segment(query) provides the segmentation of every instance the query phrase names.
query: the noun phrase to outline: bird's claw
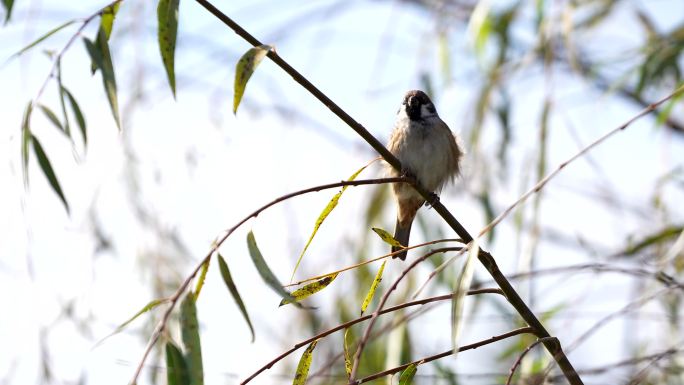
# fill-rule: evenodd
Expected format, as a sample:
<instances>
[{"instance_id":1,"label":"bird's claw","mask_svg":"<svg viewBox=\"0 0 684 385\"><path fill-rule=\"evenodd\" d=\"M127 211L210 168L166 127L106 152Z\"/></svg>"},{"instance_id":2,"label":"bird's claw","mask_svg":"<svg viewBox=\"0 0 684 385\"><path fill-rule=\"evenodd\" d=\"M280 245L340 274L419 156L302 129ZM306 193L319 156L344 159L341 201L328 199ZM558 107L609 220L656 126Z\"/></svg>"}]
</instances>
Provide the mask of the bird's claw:
<instances>
[{"instance_id":1,"label":"bird's claw","mask_svg":"<svg viewBox=\"0 0 684 385\"><path fill-rule=\"evenodd\" d=\"M432 192L431 192L429 196L429 199L423 204L427 207L433 207L434 205L440 201L440 199L438 195L436 193Z\"/></svg>"}]
</instances>

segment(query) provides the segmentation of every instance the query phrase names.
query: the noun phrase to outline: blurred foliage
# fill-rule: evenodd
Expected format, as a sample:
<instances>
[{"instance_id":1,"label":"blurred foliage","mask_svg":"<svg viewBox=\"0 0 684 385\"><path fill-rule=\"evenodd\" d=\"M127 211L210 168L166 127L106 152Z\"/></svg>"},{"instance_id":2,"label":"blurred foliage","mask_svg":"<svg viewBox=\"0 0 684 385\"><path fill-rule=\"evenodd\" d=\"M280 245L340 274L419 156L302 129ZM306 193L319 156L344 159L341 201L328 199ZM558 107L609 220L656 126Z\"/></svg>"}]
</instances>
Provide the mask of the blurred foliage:
<instances>
[{"instance_id":1,"label":"blurred foliage","mask_svg":"<svg viewBox=\"0 0 684 385\"><path fill-rule=\"evenodd\" d=\"M587 89L588 98L611 97L634 108L634 114L681 85L684 45L684 16L666 23L656 19L656 11L678 0L639 3L613 0L534 1L400 0L398 6L418 12L432 27L433 34L421 42L437 51L435 65L410 75L435 101L454 88L470 86L462 133L472 168L456 186L460 199L473 203L485 224L492 220L518 192L510 187L519 176L524 187L544 177L556 164L551 143L566 112L555 103L564 85L578 84ZM661 177L648 201L633 210L622 195L608 194L603 208L619 222L628 214L638 219L639 227L626 236L614 229L592 241L558 242L581 237L566 227L564 219L546 215L547 193L536 195L532 208L523 207L515 212L516 248L499 228L488 235L489 247L509 252L500 259L518 259L521 270L534 270L541 258L554 258L539 251L544 242L593 258L602 238L619 237L622 241L612 254L598 256L608 263L628 263L627 269L648 262L646 267L680 282L684 279L684 231L681 205L672 204L672 197L684 192L681 153L678 166ZM429 324L427 312L436 307L426 305L383 317L358 369L364 375L386 370L390 356L403 363L447 349L446 337L438 341L425 339L425 329L439 328L448 334L448 319L438 325ZM362 265L335 282L344 281L345 287L331 303L332 317L313 311L300 311L297 327L311 334L358 317L379 265ZM60 93L61 117L43 104L28 104L23 124L22 162L27 167L30 142L49 183L65 205L67 201L45 151L30 129L31 108L39 107L54 125L71 137L65 95L85 140L85 113L55 73ZM377 237L368 230L381 224L394 214L393 202L387 186L370 187L362 222L351 227L363 229L343 249L360 263L377 254ZM109 105L118 126L120 120L115 72L120 64L112 60L109 40L115 11L103 14L95 39L83 38L95 70L100 70ZM305 360L308 377L317 383L336 384L345 375L342 332L320 341L309 373L310 356ZM629 367L630 378L654 384L672 384L681 379L681 360L670 353L658 358L658 365L647 372L639 358L646 350L633 349L634 362ZM666 314L666 336L655 337L649 347L660 347L681 339L682 290L673 291L659 299L658 307ZM512 363L536 337L523 335L496 347L487 364L497 381L504 378ZM501 325L511 329L524 326L503 299L484 295L472 298L470 319L497 314ZM173 55L193 55L191 46L175 52L177 1L169 1L171 22L164 30L163 67L174 96L177 89ZM412 382L456 384L466 382L453 361L444 360L421 366ZM680 141L684 136L684 111L679 97L657 110L657 123ZM392 296L393 303L407 302L429 271L442 264L450 255L438 254L427 260L419 274L409 276ZM163 269L152 266L154 293L160 298L177 283L180 267L160 251ZM189 370L202 371L194 299L188 296L184 322L191 324L192 336L184 336L184 349L196 351L187 364ZM250 234L248 247L264 281L286 301L295 301L281 286ZM138 200L138 214L166 244L174 244L181 255L188 255L175 233L163 232L154 213ZM418 215L416 228L426 240L452 237L432 216ZM534 378L545 370L550 358L542 352L526 356L518 374L523 378ZM562 329L558 322L578 309L565 302L552 308L538 309L553 333ZM451 292L459 272L454 268L436 276L424 295ZM247 80L271 46L237 67L245 82L236 87L237 107ZM536 285L538 275L532 274L523 286L529 303L536 305L546 293ZM45 383L53 379L44 335L41 343ZM168 362L181 363L181 349L169 341L166 346ZM353 350L366 325L351 326L348 337ZM21 51L32 48L74 22L70 21L48 32ZM368 309L371 313L388 284L381 281ZM525 81L542 77L542 88L536 97ZM13 22L13 1L3 0L6 21ZM536 115L534 127L522 127L520 114ZM295 29L301 26L286 20L275 28ZM228 284L247 322L245 306ZM358 7L373 3L398 3L386 0L360 1ZM588 127L586 137L597 137L599 127ZM649 288L647 283L635 282L636 294ZM398 267L389 265L384 277L398 274ZM609 178L598 174L599 188L607 186ZM311 24L326 23L325 17L307 19ZM554 233L554 219L565 239ZM137 316L157 306L149 303ZM605 30L619 32L606 38ZM160 278L164 274L174 277L173 281Z\"/></svg>"}]
</instances>

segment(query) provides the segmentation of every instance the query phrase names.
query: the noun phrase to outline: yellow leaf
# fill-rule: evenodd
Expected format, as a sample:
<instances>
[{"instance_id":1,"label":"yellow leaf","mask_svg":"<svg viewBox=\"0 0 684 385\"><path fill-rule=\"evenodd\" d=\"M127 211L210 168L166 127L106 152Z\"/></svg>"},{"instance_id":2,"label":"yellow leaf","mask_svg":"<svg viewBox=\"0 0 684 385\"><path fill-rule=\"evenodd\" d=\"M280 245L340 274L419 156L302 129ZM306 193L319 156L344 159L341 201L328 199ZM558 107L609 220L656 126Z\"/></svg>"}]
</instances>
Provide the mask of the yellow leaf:
<instances>
[{"instance_id":1,"label":"yellow leaf","mask_svg":"<svg viewBox=\"0 0 684 385\"><path fill-rule=\"evenodd\" d=\"M299 362L293 382L293 385L303 385L306 383L313 356L313 351L318 341L319 340L315 340L309 345L302 355Z\"/></svg>"},{"instance_id":2,"label":"yellow leaf","mask_svg":"<svg viewBox=\"0 0 684 385\"><path fill-rule=\"evenodd\" d=\"M333 273L317 281L310 283L306 285L301 288L294 291L290 294L294 299L294 301L300 301L303 299L308 297L325 288L337 277L338 273ZM286 304L292 303L293 301L288 299L283 299L279 306L282 306Z\"/></svg>"},{"instance_id":3,"label":"yellow leaf","mask_svg":"<svg viewBox=\"0 0 684 385\"><path fill-rule=\"evenodd\" d=\"M195 300L197 300L203 287L208 270L210 262L211 259L207 259L202 265L199 277L198 278L196 283L195 294Z\"/></svg>"},{"instance_id":4,"label":"yellow leaf","mask_svg":"<svg viewBox=\"0 0 684 385\"><path fill-rule=\"evenodd\" d=\"M371 301L378 286L382 279L383 272L387 261L385 259L381 265L369 290L362 304L361 311L361 316L364 313Z\"/></svg>"},{"instance_id":5,"label":"yellow leaf","mask_svg":"<svg viewBox=\"0 0 684 385\"><path fill-rule=\"evenodd\" d=\"M373 231L378 235L379 235L382 240L392 246L402 247L406 247L407 246L403 245L396 240L390 233L380 228L372 228Z\"/></svg>"},{"instance_id":6,"label":"yellow leaf","mask_svg":"<svg viewBox=\"0 0 684 385\"><path fill-rule=\"evenodd\" d=\"M351 328L347 328L345 329L344 338L344 351L345 369L348 379L351 377L351 373L353 368L352 358L349 349L348 340L348 336L350 329Z\"/></svg>"},{"instance_id":7,"label":"yellow leaf","mask_svg":"<svg viewBox=\"0 0 684 385\"><path fill-rule=\"evenodd\" d=\"M236 67L234 86L234 91L233 112L236 113L242 98L248 81L257 67L263 59L273 47L269 45L260 45L262 46L250 48L239 60Z\"/></svg>"},{"instance_id":8,"label":"yellow leaf","mask_svg":"<svg viewBox=\"0 0 684 385\"><path fill-rule=\"evenodd\" d=\"M328 204L323 210L316 221L312 233L309 238L304 248L300 254L292 274L291 281L293 280L296 272L306 251L311 243L313 239L323 222L337 205L342 195L348 186L343 186L341 190L332 198ZM358 170L353 174L349 177L347 181L351 181L355 180L358 175L369 165L367 164Z\"/></svg>"}]
</instances>

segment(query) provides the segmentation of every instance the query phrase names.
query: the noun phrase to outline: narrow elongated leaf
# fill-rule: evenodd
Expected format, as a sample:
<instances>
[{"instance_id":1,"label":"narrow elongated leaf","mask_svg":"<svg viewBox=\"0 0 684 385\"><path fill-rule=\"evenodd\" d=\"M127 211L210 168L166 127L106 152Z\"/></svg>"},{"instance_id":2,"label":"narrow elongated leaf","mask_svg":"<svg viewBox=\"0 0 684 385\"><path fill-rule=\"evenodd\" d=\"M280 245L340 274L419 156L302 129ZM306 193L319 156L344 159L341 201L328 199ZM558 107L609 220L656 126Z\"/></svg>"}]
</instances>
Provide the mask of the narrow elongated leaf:
<instances>
[{"instance_id":1,"label":"narrow elongated leaf","mask_svg":"<svg viewBox=\"0 0 684 385\"><path fill-rule=\"evenodd\" d=\"M87 51L91 60L91 74L95 74L96 70L102 68L103 64L102 53L96 44L89 39L84 37L83 40Z\"/></svg>"},{"instance_id":2,"label":"narrow elongated leaf","mask_svg":"<svg viewBox=\"0 0 684 385\"><path fill-rule=\"evenodd\" d=\"M291 295L296 301L300 301L312 295L328 286L333 280L337 277L338 273L334 273L314 282L308 284L292 292ZM284 299L280 301L280 306L291 303L292 301Z\"/></svg>"},{"instance_id":3,"label":"narrow elongated leaf","mask_svg":"<svg viewBox=\"0 0 684 385\"><path fill-rule=\"evenodd\" d=\"M403 370L400 376L399 381L399 385L408 385L412 383L413 378L415 375L417 371L417 366L415 363L411 363L407 368Z\"/></svg>"},{"instance_id":4,"label":"narrow elongated leaf","mask_svg":"<svg viewBox=\"0 0 684 385\"><path fill-rule=\"evenodd\" d=\"M181 351L172 341L168 341L165 346L167 381L167 385L190 385L188 369Z\"/></svg>"},{"instance_id":5,"label":"narrow elongated leaf","mask_svg":"<svg viewBox=\"0 0 684 385\"><path fill-rule=\"evenodd\" d=\"M118 3L113 6L109 6L103 9L100 19L100 30L102 30L107 41L108 41L112 31L115 18L119 8L120 3ZM102 67L102 63L98 64L91 56L91 74L95 74L96 71ZM99 38L99 35L96 40L96 42Z\"/></svg>"},{"instance_id":6,"label":"narrow elongated leaf","mask_svg":"<svg viewBox=\"0 0 684 385\"><path fill-rule=\"evenodd\" d=\"M36 137L32 135L31 140L35 154L36 154L39 164L44 174L48 180L52 188L62 201L68 213L70 210L68 203L66 199L50 162L40 143Z\"/></svg>"},{"instance_id":7,"label":"narrow elongated leaf","mask_svg":"<svg viewBox=\"0 0 684 385\"><path fill-rule=\"evenodd\" d=\"M32 136L30 129L30 119L32 111L33 106L32 102L29 102L24 112L22 123L22 143L21 147L22 165L24 184L28 186L28 159L29 154L28 150L30 141Z\"/></svg>"},{"instance_id":8,"label":"narrow elongated leaf","mask_svg":"<svg viewBox=\"0 0 684 385\"><path fill-rule=\"evenodd\" d=\"M351 374L353 367L353 363L352 358L349 347L348 340L348 336L350 329L351 328L345 328L343 346L344 352L345 370L348 379L351 378Z\"/></svg>"},{"instance_id":9,"label":"narrow elongated leaf","mask_svg":"<svg viewBox=\"0 0 684 385\"><path fill-rule=\"evenodd\" d=\"M185 360L188 370L191 385L203 385L203 369L201 347L198 322L194 296L193 292L189 292L183 300L181 304L181 313L180 317L181 325L181 334L185 351Z\"/></svg>"},{"instance_id":10,"label":"narrow elongated leaf","mask_svg":"<svg viewBox=\"0 0 684 385\"><path fill-rule=\"evenodd\" d=\"M149 302L141 309L130 318L123 323L117 327L115 333L116 333L122 330L141 315L155 308L159 305L165 303L170 300L166 298L161 299L155 299Z\"/></svg>"},{"instance_id":11,"label":"narrow elongated leaf","mask_svg":"<svg viewBox=\"0 0 684 385\"><path fill-rule=\"evenodd\" d=\"M251 230L247 236L247 240L248 248L251 258L261 277L267 285L284 299L291 301L296 303L293 297L281 285L277 278L268 266L265 261L257 245L254 234Z\"/></svg>"},{"instance_id":12,"label":"narrow elongated leaf","mask_svg":"<svg viewBox=\"0 0 684 385\"><path fill-rule=\"evenodd\" d=\"M62 91L64 95L66 95L70 105L75 118L77 122L81 133L83 137L84 144L87 145L87 137L86 122L81 110L76 100L69 90L62 86Z\"/></svg>"},{"instance_id":13,"label":"narrow elongated leaf","mask_svg":"<svg viewBox=\"0 0 684 385\"><path fill-rule=\"evenodd\" d=\"M53 111L51 110L46 106L41 104L39 107L43 112L48 119L49 120L61 131L64 133L66 132L65 129L59 119Z\"/></svg>"},{"instance_id":14,"label":"narrow elongated leaf","mask_svg":"<svg viewBox=\"0 0 684 385\"><path fill-rule=\"evenodd\" d=\"M384 260L380 267L364 300L362 304L361 311L362 316L369 305L373 298L377 288L382 279L382 277L387 260Z\"/></svg>"},{"instance_id":15,"label":"narrow elongated leaf","mask_svg":"<svg viewBox=\"0 0 684 385\"><path fill-rule=\"evenodd\" d=\"M272 46L266 45L260 45L262 46L250 48L239 60L236 66L236 69L234 85L234 92L233 111L235 115L242 98L248 81L259 64L272 48Z\"/></svg>"},{"instance_id":16,"label":"narrow elongated leaf","mask_svg":"<svg viewBox=\"0 0 684 385\"><path fill-rule=\"evenodd\" d=\"M255 333L249 316L244 303L239 293L232 277L229 269L227 264L222 256L218 253L218 258L220 271L225 284L239 308L244 318L247 323L251 333L251 341L254 342L255 338Z\"/></svg>"},{"instance_id":17,"label":"narrow elongated leaf","mask_svg":"<svg viewBox=\"0 0 684 385\"><path fill-rule=\"evenodd\" d=\"M96 343L96 347L101 344L110 337L124 330L127 326L141 315L153 309L159 305L165 303L169 301L169 299L165 298L163 299L157 299L153 300L148 303L141 309L130 318L118 326L113 332L106 336Z\"/></svg>"},{"instance_id":18,"label":"narrow elongated leaf","mask_svg":"<svg viewBox=\"0 0 684 385\"><path fill-rule=\"evenodd\" d=\"M387 243L392 246L402 247L406 247L407 246L403 245L396 240L390 233L383 229L375 227L371 229L386 243Z\"/></svg>"},{"instance_id":19,"label":"narrow elongated leaf","mask_svg":"<svg viewBox=\"0 0 684 385\"><path fill-rule=\"evenodd\" d=\"M101 71L103 83L115 122L118 128L121 129L118 105L116 80L108 42L104 30L99 29L97 41L99 50L102 55L102 64Z\"/></svg>"},{"instance_id":20,"label":"narrow elongated leaf","mask_svg":"<svg viewBox=\"0 0 684 385\"><path fill-rule=\"evenodd\" d=\"M20 56L21 55L30 49L34 47L42 42L57 32L75 23L77 20L70 20L49 31L45 34L41 36L11 56L12 57Z\"/></svg>"},{"instance_id":21,"label":"narrow elongated leaf","mask_svg":"<svg viewBox=\"0 0 684 385\"><path fill-rule=\"evenodd\" d=\"M195 300L196 302L199 297L200 293L204 285L204 284L208 270L210 264L211 258L208 258L202 265L199 276L197 280L194 293L195 293Z\"/></svg>"},{"instance_id":22,"label":"narrow elongated leaf","mask_svg":"<svg viewBox=\"0 0 684 385\"><path fill-rule=\"evenodd\" d=\"M298 364L293 382L293 385L303 385L306 383L313 356L313 352L318 341L319 340L315 340L308 346L302 355Z\"/></svg>"},{"instance_id":23,"label":"narrow elongated leaf","mask_svg":"<svg viewBox=\"0 0 684 385\"><path fill-rule=\"evenodd\" d=\"M308 248L317 232L324 221L332 211L338 204L339 200L344 192L349 186L343 186L339 192L335 194L328 204L323 210L317 219L315 223L314 228L304 248L300 254L297 261L290 280L292 282L294 278L296 272L306 251ZM353 181L368 165L361 168L354 173L349 177L348 181Z\"/></svg>"},{"instance_id":24,"label":"narrow elongated leaf","mask_svg":"<svg viewBox=\"0 0 684 385\"><path fill-rule=\"evenodd\" d=\"M63 130L68 137L73 140L71 136L71 131L69 119L67 112L65 100L65 95L63 91L62 75L61 66L61 58L58 58L56 62L56 71L57 73L56 78L58 85L59 97L60 107L63 119L64 119Z\"/></svg>"},{"instance_id":25,"label":"narrow elongated leaf","mask_svg":"<svg viewBox=\"0 0 684 385\"><path fill-rule=\"evenodd\" d=\"M166 71L169 84L175 99L176 93L175 80L174 63L177 33L179 0L160 0L157 7L158 27L158 39L162 60Z\"/></svg>"},{"instance_id":26,"label":"narrow elongated leaf","mask_svg":"<svg viewBox=\"0 0 684 385\"><path fill-rule=\"evenodd\" d=\"M452 337L452 343L455 355L458 350L460 334L463 328L463 316L464 300L471 285L473 277L475 262L479 252L478 238L474 238L462 269L455 283L454 292L452 299L451 319Z\"/></svg>"},{"instance_id":27,"label":"narrow elongated leaf","mask_svg":"<svg viewBox=\"0 0 684 385\"><path fill-rule=\"evenodd\" d=\"M5 16L5 24L8 22L11 16L12 11L14 3L14 0L2 0L3 6L4 6L6 15Z\"/></svg>"},{"instance_id":28,"label":"narrow elongated leaf","mask_svg":"<svg viewBox=\"0 0 684 385\"><path fill-rule=\"evenodd\" d=\"M120 2L109 6L103 9L100 20L100 27L104 32L106 40L109 40L113 28L113 24L115 19L121 3Z\"/></svg>"}]
</instances>

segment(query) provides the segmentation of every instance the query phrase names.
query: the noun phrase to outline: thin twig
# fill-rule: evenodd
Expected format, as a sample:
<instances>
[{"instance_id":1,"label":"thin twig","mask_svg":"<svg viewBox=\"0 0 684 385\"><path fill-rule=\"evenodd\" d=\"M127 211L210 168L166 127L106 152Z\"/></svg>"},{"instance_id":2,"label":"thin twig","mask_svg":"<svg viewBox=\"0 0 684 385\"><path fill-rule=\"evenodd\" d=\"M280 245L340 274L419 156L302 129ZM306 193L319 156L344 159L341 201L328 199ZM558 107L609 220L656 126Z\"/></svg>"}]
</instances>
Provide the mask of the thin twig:
<instances>
[{"instance_id":1,"label":"thin twig","mask_svg":"<svg viewBox=\"0 0 684 385\"><path fill-rule=\"evenodd\" d=\"M378 317L381 313L390 295L396 288L403 278L414 268L426 259L435 254L450 251L458 251L463 248L446 247L433 250L414 260L409 266L405 268L397 279L393 283L384 294L371 318L362 338L360 339L354 358L349 383L353 384L356 376L363 351L370 337L372 329Z\"/></svg>"},{"instance_id":2,"label":"thin twig","mask_svg":"<svg viewBox=\"0 0 684 385\"><path fill-rule=\"evenodd\" d=\"M449 356L454 354L454 350L453 349L431 356L425 357L406 364L405 364L365 377L352 383L356 385L367 382L402 371L412 364L426 363ZM535 332L533 328L529 327L523 327L500 335L491 337L491 338L467 345L462 346L458 350L458 352L475 349L488 344L522 334L534 334Z\"/></svg>"},{"instance_id":3,"label":"thin twig","mask_svg":"<svg viewBox=\"0 0 684 385\"><path fill-rule=\"evenodd\" d=\"M677 96L684 91L684 85L678 88L668 95L649 105L637 114L622 124L603 135L582 149L574 155L562 163L552 172L539 181L516 201L506 209L479 232L478 238L484 235L497 225L515 209L532 195L538 192L564 168L615 134L625 129L633 123L644 116L654 111L659 106L665 102Z\"/></svg>"},{"instance_id":4,"label":"thin twig","mask_svg":"<svg viewBox=\"0 0 684 385\"><path fill-rule=\"evenodd\" d=\"M51 65L51 68L46 79L45 79L38 92L31 103L36 104L42 95L48 83L54 77L59 62L64 54L81 34L88 24L97 17L102 15L106 8L111 7L123 1L124 0L116 0L101 8L96 12L80 21L82 24L67 42L63 48L56 54Z\"/></svg>"},{"instance_id":5,"label":"thin twig","mask_svg":"<svg viewBox=\"0 0 684 385\"><path fill-rule=\"evenodd\" d=\"M394 252L390 253L368 260L351 265L340 269L323 274L308 278L290 284L282 285L285 287L295 286L324 278L330 275L339 273L354 269L358 267L388 258L404 251L439 243L448 242L457 242L462 243L462 239L454 238L452 239L443 239L431 241L407 247L401 249Z\"/></svg>"},{"instance_id":6,"label":"thin twig","mask_svg":"<svg viewBox=\"0 0 684 385\"><path fill-rule=\"evenodd\" d=\"M262 372L272 367L273 365L300 348L314 341L329 335L340 330L345 329L363 321L370 319L373 315L366 315L338 325L300 342L296 343L293 347L276 357L253 373L239 384L245 385ZM384 314L396 311L401 309L419 305L423 305L434 302L448 300L452 298L454 294L447 294L404 303L382 310L379 314ZM499 288L484 288L468 291L467 295L473 295L490 293L503 295Z\"/></svg>"},{"instance_id":7,"label":"thin twig","mask_svg":"<svg viewBox=\"0 0 684 385\"><path fill-rule=\"evenodd\" d=\"M523 203L531 196L537 193L566 166L578 159L591 150L616 133L625 129L637 120L646 115L654 111L660 105L684 92L684 84L670 94L649 105L639 113L617 127L603 135L587 146L582 149L566 161L561 163L554 171L548 174L512 204L481 230L478 234L478 238L488 233L504 219L515 209ZM453 261L456 256L448 259L435 269L421 286L421 290L417 291L415 295L418 295L421 291L433 277L443 270ZM511 302L521 315L529 324L531 320L525 317L530 315L524 311L522 312L515 303ZM481 254L480 259L488 270L490 269L485 261L483 261L483 254ZM458 233L465 241L469 242L469 239ZM526 310L528 310L526 304L521 303L520 306L524 305ZM502 284L495 276L496 283ZM565 373L564 365L559 364ZM483 253L486 259L489 253ZM506 288L502 288L506 292L510 291ZM549 352L555 356L555 352ZM494 263L493 258L490 263ZM413 186L418 189L419 186ZM490 270L493 275L495 274Z\"/></svg>"},{"instance_id":8,"label":"thin twig","mask_svg":"<svg viewBox=\"0 0 684 385\"><path fill-rule=\"evenodd\" d=\"M204 263L206 263L233 232L250 219L255 217L268 208L278 203L291 198L309 193L338 187L349 186L369 185L402 182L406 182L411 183L405 178L399 177L397 178L387 178L345 181L317 186L301 190L284 195L264 205L245 217L232 227L225 231L224 235L214 243L207 254L195 267L178 288L174 294L170 297L170 303L156 327L151 337L133 376L130 382L131 385L135 384L138 377L150 352L161 335L165 328L171 313L183 292L185 291Z\"/></svg>"},{"instance_id":9,"label":"thin twig","mask_svg":"<svg viewBox=\"0 0 684 385\"><path fill-rule=\"evenodd\" d=\"M522 362L525 356L529 351L542 342L547 339L557 339L554 337L547 337L538 339L526 348L520 355L511 368L505 385L510 385L515 372Z\"/></svg>"}]
</instances>

